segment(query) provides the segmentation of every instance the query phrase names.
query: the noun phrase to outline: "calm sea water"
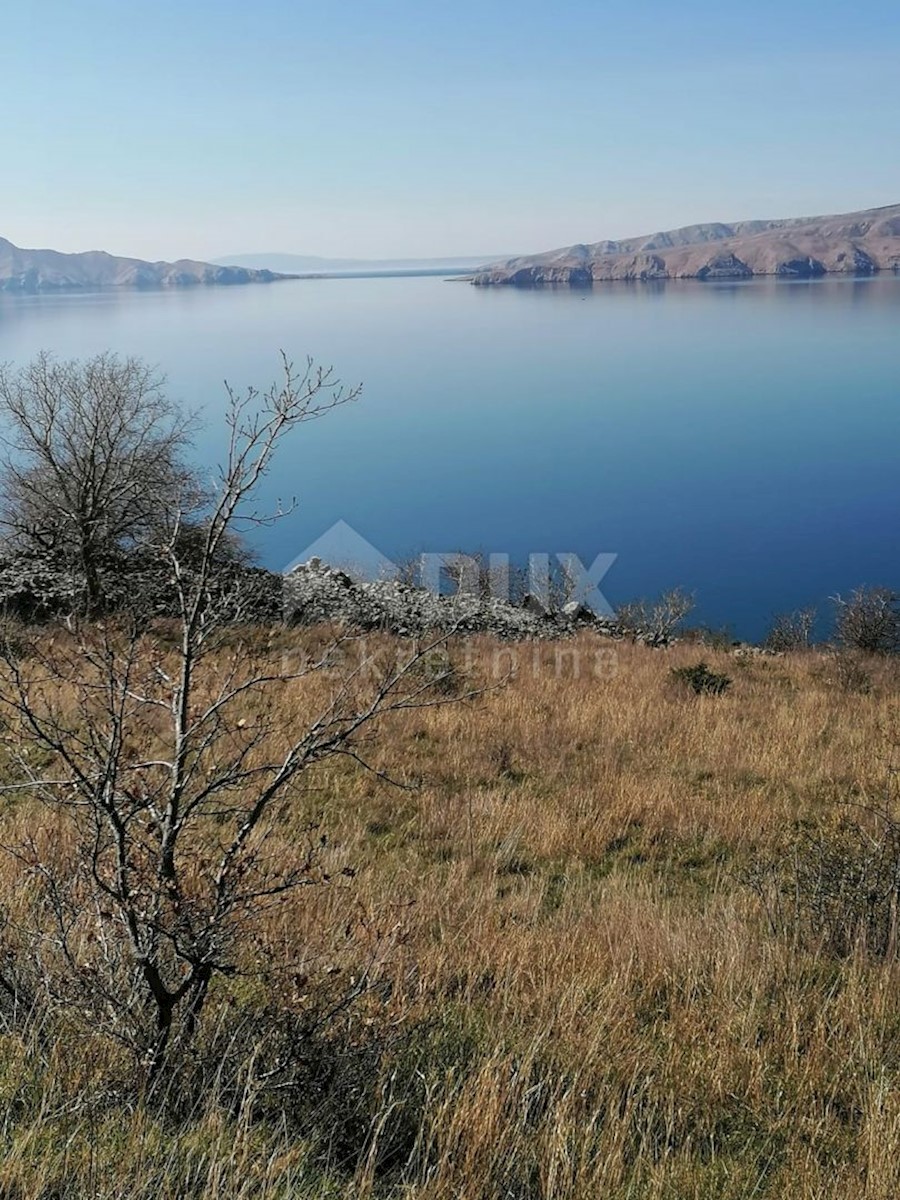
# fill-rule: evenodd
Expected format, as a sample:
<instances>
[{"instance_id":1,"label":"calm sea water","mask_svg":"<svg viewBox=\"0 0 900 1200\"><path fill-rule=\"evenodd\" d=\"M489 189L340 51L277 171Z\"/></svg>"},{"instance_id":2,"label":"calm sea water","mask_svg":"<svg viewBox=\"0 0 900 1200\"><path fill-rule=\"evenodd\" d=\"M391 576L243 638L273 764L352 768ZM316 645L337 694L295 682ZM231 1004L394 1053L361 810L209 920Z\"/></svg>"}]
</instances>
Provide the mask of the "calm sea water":
<instances>
[{"instance_id":1,"label":"calm sea water","mask_svg":"<svg viewBox=\"0 0 900 1200\"><path fill-rule=\"evenodd\" d=\"M279 350L333 364L344 380L365 384L361 401L297 432L266 485L268 499L298 497L298 510L258 539L263 562L276 568L284 565L340 518L391 557L464 548L511 554L575 552L587 563L602 551L619 555L602 588L613 604L678 583L697 593L700 619L758 637L773 613L812 602L827 610L829 596L864 582L900 586L900 278L794 283L608 285L591 292L484 290L435 278L315 280L221 290L0 298L0 360L24 362L43 347L61 356L85 356L107 348L159 363L175 396L203 411L205 427L198 451L212 464L221 450L223 383L264 386L276 376Z\"/></svg>"}]
</instances>

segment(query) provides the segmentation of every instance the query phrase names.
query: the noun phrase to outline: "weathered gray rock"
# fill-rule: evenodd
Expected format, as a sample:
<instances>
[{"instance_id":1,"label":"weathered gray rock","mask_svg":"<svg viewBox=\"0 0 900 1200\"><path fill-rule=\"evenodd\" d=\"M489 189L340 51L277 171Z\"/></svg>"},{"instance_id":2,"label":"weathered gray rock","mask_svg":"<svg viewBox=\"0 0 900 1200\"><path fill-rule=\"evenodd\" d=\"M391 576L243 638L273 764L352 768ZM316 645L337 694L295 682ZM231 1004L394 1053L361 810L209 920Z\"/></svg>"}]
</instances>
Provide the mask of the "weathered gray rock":
<instances>
[{"instance_id":1,"label":"weathered gray rock","mask_svg":"<svg viewBox=\"0 0 900 1200\"><path fill-rule=\"evenodd\" d=\"M614 618L599 616L578 600L550 612L536 595L527 596L522 604L465 591L446 596L390 578L369 582L357 582L344 572L314 559L283 575L236 562L222 562L209 585L207 600L224 622L275 626L284 622L297 625L339 624L358 631L386 631L407 638L445 633L484 634L505 640L565 638L587 628L607 637L622 638L627 630ZM67 616L84 605L84 582L77 570L37 555L17 555L0 561L0 612L31 622ZM106 564L101 577L105 611L113 612L135 611L145 618L177 616L177 597L165 559L132 552ZM626 635L636 639L643 635L629 628Z\"/></svg>"},{"instance_id":2,"label":"weathered gray rock","mask_svg":"<svg viewBox=\"0 0 900 1200\"><path fill-rule=\"evenodd\" d=\"M83 608L85 594L84 578L79 571L63 561L35 553L18 553L0 561L0 611L28 623L66 616ZM100 580L104 611L112 612L138 612L145 617L164 617L178 614L177 596L171 571L165 559L148 553L121 553L102 565ZM283 619L282 575L227 560L218 566L209 584L207 600L225 621L254 624L277 624Z\"/></svg>"},{"instance_id":3,"label":"weathered gray rock","mask_svg":"<svg viewBox=\"0 0 900 1200\"><path fill-rule=\"evenodd\" d=\"M308 625L327 622L340 622L361 630L386 630L406 637L444 632L483 633L506 639L545 638L564 636L590 625L603 634L616 634L616 625L578 604L576 612L549 612L537 597L527 596L521 605L467 591L444 596L391 579L357 583L316 560L295 567L284 579L285 619L291 623Z\"/></svg>"},{"instance_id":4,"label":"weathered gray rock","mask_svg":"<svg viewBox=\"0 0 900 1200\"><path fill-rule=\"evenodd\" d=\"M605 622L604 618L598 617L589 607L578 601L573 600L563 605L561 611L564 618L569 621L583 623L590 623L599 621L601 623L608 623L608 618Z\"/></svg>"},{"instance_id":5,"label":"weathered gray rock","mask_svg":"<svg viewBox=\"0 0 900 1200\"><path fill-rule=\"evenodd\" d=\"M522 608L527 612L542 619L546 619L548 615L548 611L545 605L537 596L532 593L526 593L522 602Z\"/></svg>"}]
</instances>

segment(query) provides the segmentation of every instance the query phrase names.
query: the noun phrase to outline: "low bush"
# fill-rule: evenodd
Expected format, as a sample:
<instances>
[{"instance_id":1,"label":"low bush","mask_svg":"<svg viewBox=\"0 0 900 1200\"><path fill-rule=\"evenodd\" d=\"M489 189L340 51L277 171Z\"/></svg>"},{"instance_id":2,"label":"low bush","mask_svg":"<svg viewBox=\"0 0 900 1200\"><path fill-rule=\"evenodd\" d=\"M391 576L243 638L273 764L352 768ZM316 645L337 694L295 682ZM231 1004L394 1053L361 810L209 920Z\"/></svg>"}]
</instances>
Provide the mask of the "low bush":
<instances>
[{"instance_id":1,"label":"low bush","mask_svg":"<svg viewBox=\"0 0 900 1200\"><path fill-rule=\"evenodd\" d=\"M803 946L843 958L859 951L879 960L896 956L900 898L900 823L883 812L863 810L859 819L846 815L836 824L803 825L796 830L791 843L764 863L757 863L748 878L762 900L772 931L786 935Z\"/></svg>"},{"instance_id":2,"label":"low bush","mask_svg":"<svg viewBox=\"0 0 900 1200\"><path fill-rule=\"evenodd\" d=\"M732 681L729 676L712 671L704 660L693 665L679 668L673 668L671 673L674 679L690 688L696 695L722 695L730 688Z\"/></svg>"},{"instance_id":3,"label":"low bush","mask_svg":"<svg viewBox=\"0 0 900 1200\"><path fill-rule=\"evenodd\" d=\"M854 651L837 649L832 656L830 679L844 693L866 695L872 691L872 677L867 665L864 655Z\"/></svg>"},{"instance_id":4,"label":"low bush","mask_svg":"<svg viewBox=\"0 0 900 1200\"><path fill-rule=\"evenodd\" d=\"M809 648L812 631L816 617L816 610L812 607L789 613L780 614L775 617L764 642L765 648L776 653L783 653L801 651Z\"/></svg>"},{"instance_id":5,"label":"low bush","mask_svg":"<svg viewBox=\"0 0 900 1200\"><path fill-rule=\"evenodd\" d=\"M883 587L860 587L853 591L848 599L837 596L834 601L837 607L836 630L838 641L844 648L872 654L892 654L900 652L900 594L891 589Z\"/></svg>"},{"instance_id":6,"label":"low bush","mask_svg":"<svg viewBox=\"0 0 900 1200\"><path fill-rule=\"evenodd\" d=\"M665 646L673 639L694 607L694 597L677 587L664 592L654 601L641 600L621 606L616 613L617 622L621 631L635 641L641 641L652 646Z\"/></svg>"}]
</instances>

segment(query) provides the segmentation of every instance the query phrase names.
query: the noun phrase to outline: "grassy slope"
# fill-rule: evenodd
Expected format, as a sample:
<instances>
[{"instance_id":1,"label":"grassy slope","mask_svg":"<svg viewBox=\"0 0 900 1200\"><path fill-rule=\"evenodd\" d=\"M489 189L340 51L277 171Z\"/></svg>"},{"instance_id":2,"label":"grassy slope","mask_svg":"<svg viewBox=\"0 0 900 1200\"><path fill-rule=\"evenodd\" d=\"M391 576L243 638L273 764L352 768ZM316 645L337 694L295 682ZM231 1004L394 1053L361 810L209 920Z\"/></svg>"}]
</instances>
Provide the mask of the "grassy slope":
<instances>
[{"instance_id":1,"label":"grassy slope","mask_svg":"<svg viewBox=\"0 0 900 1200\"><path fill-rule=\"evenodd\" d=\"M404 792L346 767L321 774L304 802L330 834L333 861L357 866L355 880L302 893L271 921L268 936L280 955L307 965L297 987L318 971L350 974L371 954L378 959L383 988L344 1019L338 1034L357 1041L371 1035L383 1048L371 1075L362 1055L322 1109L322 1127L302 1138L289 1123L254 1121L250 1101L226 1114L215 1106L178 1126L142 1111L83 1109L99 1062L83 1044L41 1050L11 1035L1 1038L0 1197L341 1197L387 1194L433 1200L731 1197L894 1197L900 1189L900 992L896 965L833 959L768 933L755 897L741 882L742 869L804 819L832 820L836 801L883 791L889 731L896 722L898 682L887 666L876 669L870 694L849 694L836 687L825 655L735 660L705 651L708 661L735 677L725 698L691 697L671 685L669 667L697 660L697 650L683 645L662 652L619 644L614 677L593 677L595 641L585 637L580 679L554 669L551 646L539 671L521 648L519 677L472 707L415 712L397 720L375 753L377 764L423 784ZM484 642L478 659L484 672L505 650ZM259 992L235 988L235 1003L263 1004ZM300 693L284 721L303 718Z\"/></svg>"}]
</instances>

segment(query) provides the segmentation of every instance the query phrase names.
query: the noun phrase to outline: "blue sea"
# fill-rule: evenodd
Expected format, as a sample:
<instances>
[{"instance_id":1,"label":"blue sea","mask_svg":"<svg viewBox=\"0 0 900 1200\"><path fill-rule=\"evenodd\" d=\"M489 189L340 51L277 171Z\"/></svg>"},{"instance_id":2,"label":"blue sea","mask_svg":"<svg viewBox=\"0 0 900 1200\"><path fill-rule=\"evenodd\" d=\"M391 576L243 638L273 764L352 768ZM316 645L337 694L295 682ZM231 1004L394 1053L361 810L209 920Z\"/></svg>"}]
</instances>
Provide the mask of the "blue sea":
<instances>
[{"instance_id":1,"label":"blue sea","mask_svg":"<svg viewBox=\"0 0 900 1200\"><path fill-rule=\"evenodd\" d=\"M302 364L308 354L363 390L360 400L296 431L264 485L263 504L298 500L289 517L257 534L260 558L268 567L283 568L340 519L394 561L425 552L482 551L522 561L530 554L576 553L587 567L600 552L617 556L601 587L613 605L678 585L697 594L696 619L747 638L760 637L774 613L814 604L827 616L831 596L860 584L900 584L900 277L790 282L607 284L589 291L481 289L435 277L304 280L235 288L0 298L0 360L23 364L40 349L75 358L108 349L157 363L173 396L201 415L196 454L211 467L223 453L225 380L236 389L267 387L278 375L280 350Z\"/></svg>"}]
</instances>

